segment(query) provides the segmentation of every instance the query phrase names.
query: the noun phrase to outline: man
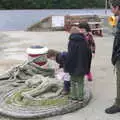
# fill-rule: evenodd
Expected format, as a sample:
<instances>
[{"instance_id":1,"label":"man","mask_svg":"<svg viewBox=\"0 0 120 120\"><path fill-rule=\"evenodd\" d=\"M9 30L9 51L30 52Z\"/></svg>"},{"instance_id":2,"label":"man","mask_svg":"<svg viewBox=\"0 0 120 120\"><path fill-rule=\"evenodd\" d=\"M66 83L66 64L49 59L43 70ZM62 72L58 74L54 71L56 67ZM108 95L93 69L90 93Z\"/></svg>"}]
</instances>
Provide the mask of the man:
<instances>
[{"instance_id":1,"label":"man","mask_svg":"<svg viewBox=\"0 0 120 120\"><path fill-rule=\"evenodd\" d=\"M117 23L115 36L113 46L112 59L112 63L116 68L117 84L117 96L115 102L115 104L109 108L108 108L104 111L109 114L111 114L115 113L120 112L120 0L111 0L111 9L114 15L117 16L118 16L118 23Z\"/></svg>"}]
</instances>

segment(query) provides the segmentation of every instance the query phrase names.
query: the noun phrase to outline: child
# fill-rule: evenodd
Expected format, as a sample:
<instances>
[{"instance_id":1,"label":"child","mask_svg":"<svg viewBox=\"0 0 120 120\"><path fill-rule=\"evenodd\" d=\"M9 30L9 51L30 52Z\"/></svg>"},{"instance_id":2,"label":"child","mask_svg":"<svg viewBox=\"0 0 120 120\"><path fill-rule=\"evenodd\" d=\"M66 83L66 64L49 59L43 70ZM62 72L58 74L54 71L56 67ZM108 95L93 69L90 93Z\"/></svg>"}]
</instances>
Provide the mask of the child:
<instances>
[{"instance_id":1,"label":"child","mask_svg":"<svg viewBox=\"0 0 120 120\"><path fill-rule=\"evenodd\" d=\"M93 55L94 57L95 51L95 43L90 29L89 25L85 22L81 23L80 22L79 27L75 26L73 26L70 30L70 34L77 33L83 33L85 36L85 38L87 42L89 48ZM65 94L69 93L70 87L69 89L70 85L70 81L69 80L65 80L64 83L64 92ZM92 75L90 71L87 75L86 73L86 76L88 80L88 81L92 81ZM91 59L92 59L90 55L89 60L89 68L90 70L91 63Z\"/></svg>"},{"instance_id":2,"label":"child","mask_svg":"<svg viewBox=\"0 0 120 120\"><path fill-rule=\"evenodd\" d=\"M69 39L68 48L67 56L64 64L64 71L69 73L70 75L70 86L71 84L70 91L70 98L76 100L83 100L84 98L84 78L85 74L89 73L90 69L89 65L90 66L91 53L89 49L88 45L86 41L86 38L84 34L76 31L76 29L80 30L76 27L72 27L70 32L71 32ZM72 34L73 30L75 30L74 34L73 32Z\"/></svg>"},{"instance_id":3,"label":"child","mask_svg":"<svg viewBox=\"0 0 120 120\"><path fill-rule=\"evenodd\" d=\"M84 33L86 37L86 40L88 44L89 49L90 49L93 57L95 54L95 49L96 45L95 47L95 42L92 35L90 27L87 22L84 22L79 24L80 32ZM92 75L90 71L86 76L87 76L88 81L92 81L93 77L92 79ZM90 62L89 66L90 65L89 67L91 68L91 59Z\"/></svg>"},{"instance_id":4,"label":"child","mask_svg":"<svg viewBox=\"0 0 120 120\"><path fill-rule=\"evenodd\" d=\"M47 57L52 59L55 60L56 60L56 61L59 65L60 72L59 70L59 73L55 76L59 79L65 80L64 81L64 88L62 94L64 95L68 95L70 91L70 77L69 73L64 72L63 68L64 66L67 54L67 52L59 52L55 50L51 49L47 51L49 52L48 53ZM62 71L61 69L62 67Z\"/></svg>"},{"instance_id":5,"label":"child","mask_svg":"<svg viewBox=\"0 0 120 120\"><path fill-rule=\"evenodd\" d=\"M70 91L70 77L69 73L64 71L64 68L65 62L67 58L67 54L69 53L66 52L63 52L59 53L56 57L56 61L59 65L59 68L63 68L62 74L63 74L62 80L63 78L64 82L64 86L63 93L61 94L66 95L68 95Z\"/></svg>"}]
</instances>

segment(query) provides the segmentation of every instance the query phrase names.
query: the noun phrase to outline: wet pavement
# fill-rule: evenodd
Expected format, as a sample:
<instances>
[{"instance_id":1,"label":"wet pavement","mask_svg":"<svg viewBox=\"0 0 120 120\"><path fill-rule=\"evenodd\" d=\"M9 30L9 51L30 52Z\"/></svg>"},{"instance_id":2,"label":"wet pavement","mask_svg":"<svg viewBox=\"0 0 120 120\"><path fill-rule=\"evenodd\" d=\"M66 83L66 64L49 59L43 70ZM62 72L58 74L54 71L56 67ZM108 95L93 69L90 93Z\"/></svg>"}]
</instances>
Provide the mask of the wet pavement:
<instances>
[{"instance_id":1,"label":"wet pavement","mask_svg":"<svg viewBox=\"0 0 120 120\"><path fill-rule=\"evenodd\" d=\"M113 115L109 115L104 112L105 108L106 108L113 104L115 96L116 96L116 82L115 75L113 71L113 67L111 64L111 56L113 40L113 36L110 34L104 34L104 37L95 37L96 47L96 54L94 59L93 57L92 68L93 78L93 82L90 82L91 88L93 95L93 97L90 103L86 107L82 109L72 113L54 117L46 119L49 120L98 120L119 120L120 116L120 113L115 114ZM17 65L18 63L22 63L26 60L27 60L26 48L32 45L39 45L46 46L49 48L54 48L54 49L62 51L67 49L68 35L68 33L64 32L24 32L22 31L18 32L14 31L12 32L4 32L0 33L0 38L1 42L0 47L0 73L2 73L14 65ZM13 120L15 119L1 117L0 120Z\"/></svg>"}]
</instances>

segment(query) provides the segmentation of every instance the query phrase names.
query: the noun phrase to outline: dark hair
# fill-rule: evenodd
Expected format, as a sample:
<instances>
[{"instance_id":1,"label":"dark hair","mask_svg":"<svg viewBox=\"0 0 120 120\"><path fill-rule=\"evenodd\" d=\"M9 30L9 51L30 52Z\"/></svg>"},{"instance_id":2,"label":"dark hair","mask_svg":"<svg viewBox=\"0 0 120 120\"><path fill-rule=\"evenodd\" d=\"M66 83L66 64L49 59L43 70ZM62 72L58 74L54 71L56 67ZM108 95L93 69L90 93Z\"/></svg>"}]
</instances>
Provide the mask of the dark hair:
<instances>
[{"instance_id":1,"label":"dark hair","mask_svg":"<svg viewBox=\"0 0 120 120\"><path fill-rule=\"evenodd\" d=\"M82 22L80 23L79 23L78 27L81 28L87 29L86 30L87 32L91 32L91 29L88 23L86 22Z\"/></svg>"},{"instance_id":2,"label":"dark hair","mask_svg":"<svg viewBox=\"0 0 120 120\"><path fill-rule=\"evenodd\" d=\"M119 10L120 8L120 0L110 0L111 5L114 7L119 6Z\"/></svg>"}]
</instances>

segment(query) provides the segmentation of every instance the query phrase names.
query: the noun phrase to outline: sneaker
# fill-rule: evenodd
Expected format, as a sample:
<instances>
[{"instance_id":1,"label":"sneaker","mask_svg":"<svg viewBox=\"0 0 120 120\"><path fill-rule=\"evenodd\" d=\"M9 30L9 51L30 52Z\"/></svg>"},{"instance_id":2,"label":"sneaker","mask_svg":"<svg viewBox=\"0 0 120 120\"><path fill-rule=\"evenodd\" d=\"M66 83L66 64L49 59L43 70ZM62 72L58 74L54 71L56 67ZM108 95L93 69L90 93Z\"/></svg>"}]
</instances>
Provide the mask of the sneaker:
<instances>
[{"instance_id":1,"label":"sneaker","mask_svg":"<svg viewBox=\"0 0 120 120\"><path fill-rule=\"evenodd\" d=\"M106 109L105 112L108 114L113 114L119 112L120 112L120 107L116 106L118 105L115 105L111 106L111 107Z\"/></svg>"},{"instance_id":2,"label":"sneaker","mask_svg":"<svg viewBox=\"0 0 120 120\"><path fill-rule=\"evenodd\" d=\"M88 80L89 81L93 81L90 77Z\"/></svg>"}]
</instances>

